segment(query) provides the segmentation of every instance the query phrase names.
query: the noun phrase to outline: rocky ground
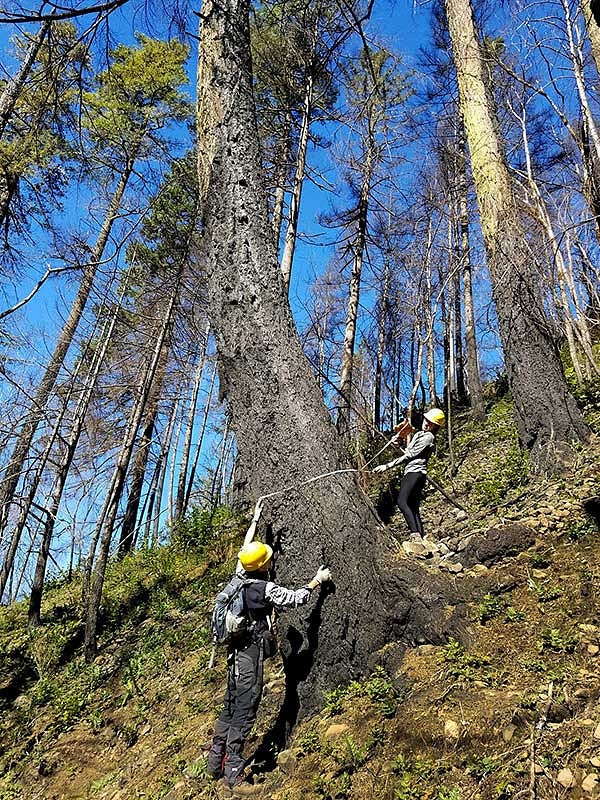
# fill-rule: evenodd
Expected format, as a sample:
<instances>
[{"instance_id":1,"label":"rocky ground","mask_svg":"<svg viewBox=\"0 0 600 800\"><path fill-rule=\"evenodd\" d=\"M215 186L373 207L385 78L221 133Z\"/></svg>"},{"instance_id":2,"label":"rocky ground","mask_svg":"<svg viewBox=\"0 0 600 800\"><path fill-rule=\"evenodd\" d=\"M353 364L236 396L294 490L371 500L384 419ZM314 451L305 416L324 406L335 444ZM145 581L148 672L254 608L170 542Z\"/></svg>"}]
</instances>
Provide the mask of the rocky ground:
<instances>
[{"instance_id":1,"label":"rocky ground","mask_svg":"<svg viewBox=\"0 0 600 800\"><path fill-rule=\"evenodd\" d=\"M431 493L424 504L426 538L406 541L403 521L395 516L389 523L399 542L398 559L419 558L430 570L443 570L455 584L457 601L468 609L462 637L440 645L424 644L400 654L392 641L379 656L382 664L369 678L331 691L320 714L299 723L283 753L264 753L252 763L243 796L289 800L351 798L358 800L537 800L600 798L600 528L598 520L600 489L600 444L596 438L559 475L544 479L523 475L518 459L514 463L517 476L500 471L508 440L492 436L477 448L466 446L470 431L456 444L469 450L452 477L441 457L436 475L468 511L455 510L437 493ZM107 583L106 632L100 659L86 666L77 647L77 583L57 586L48 596L46 628L34 635L26 633L24 608L16 605L0 613L0 800L54 800L187 800L227 796L224 788L205 779L201 745L209 739L224 687L224 658L209 672L208 616L214 592L231 565L206 546L198 552L172 550L137 555L114 567ZM271 729L285 688L277 659L269 667L259 722L247 748L250 759ZM243 526L232 521L218 543L234 556ZM484 490L474 481L485 474Z\"/></svg>"}]
</instances>

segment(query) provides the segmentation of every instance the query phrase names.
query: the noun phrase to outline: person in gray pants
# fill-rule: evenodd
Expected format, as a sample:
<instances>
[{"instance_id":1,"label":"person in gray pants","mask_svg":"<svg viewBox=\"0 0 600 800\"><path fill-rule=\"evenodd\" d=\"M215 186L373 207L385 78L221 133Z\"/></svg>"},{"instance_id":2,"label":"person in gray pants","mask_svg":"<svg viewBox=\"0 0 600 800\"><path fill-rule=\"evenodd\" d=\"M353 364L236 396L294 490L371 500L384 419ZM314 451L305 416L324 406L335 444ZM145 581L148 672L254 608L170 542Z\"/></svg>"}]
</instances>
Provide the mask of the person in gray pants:
<instances>
[{"instance_id":1,"label":"person in gray pants","mask_svg":"<svg viewBox=\"0 0 600 800\"><path fill-rule=\"evenodd\" d=\"M227 661L227 684L222 712L216 723L212 743L207 759L206 772L216 780L222 777L230 788L239 787L244 781L243 771L244 767L243 750L246 739L254 724L262 695L264 659L275 653L275 637L271 630L271 616L274 609L296 608L307 603L313 591L323 583L332 580L329 568L321 566L311 581L297 590L289 589L268 580L273 552L270 546L258 541L248 541L248 535L240 553L236 574L249 582L244 588L244 609L251 623L249 632L238 641L228 646Z\"/></svg>"}]
</instances>

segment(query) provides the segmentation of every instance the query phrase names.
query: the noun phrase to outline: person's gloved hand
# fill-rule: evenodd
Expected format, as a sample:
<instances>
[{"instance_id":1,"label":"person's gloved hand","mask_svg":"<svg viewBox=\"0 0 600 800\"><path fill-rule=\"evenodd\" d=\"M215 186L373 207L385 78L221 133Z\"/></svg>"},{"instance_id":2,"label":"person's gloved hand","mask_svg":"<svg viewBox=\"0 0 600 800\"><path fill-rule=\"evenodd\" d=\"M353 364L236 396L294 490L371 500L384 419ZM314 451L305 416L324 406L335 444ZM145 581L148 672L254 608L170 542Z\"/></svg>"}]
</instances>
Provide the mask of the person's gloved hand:
<instances>
[{"instance_id":1,"label":"person's gloved hand","mask_svg":"<svg viewBox=\"0 0 600 800\"><path fill-rule=\"evenodd\" d=\"M387 464L382 464L377 466L373 469L373 473L382 473L386 472L388 468Z\"/></svg>"},{"instance_id":2,"label":"person's gloved hand","mask_svg":"<svg viewBox=\"0 0 600 800\"><path fill-rule=\"evenodd\" d=\"M320 584L331 581L332 577L330 569L322 565L321 565L317 571L313 580L317 581Z\"/></svg>"}]
</instances>

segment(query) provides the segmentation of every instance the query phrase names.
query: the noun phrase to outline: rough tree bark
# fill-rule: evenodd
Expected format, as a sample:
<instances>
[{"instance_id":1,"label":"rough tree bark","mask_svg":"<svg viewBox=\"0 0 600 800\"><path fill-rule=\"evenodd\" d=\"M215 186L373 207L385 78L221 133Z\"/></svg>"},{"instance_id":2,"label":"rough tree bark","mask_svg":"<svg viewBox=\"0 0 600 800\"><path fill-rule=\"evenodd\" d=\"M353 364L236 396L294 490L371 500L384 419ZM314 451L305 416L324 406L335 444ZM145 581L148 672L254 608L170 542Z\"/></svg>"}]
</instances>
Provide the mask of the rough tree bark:
<instances>
[{"instance_id":1,"label":"rough tree bark","mask_svg":"<svg viewBox=\"0 0 600 800\"><path fill-rule=\"evenodd\" d=\"M208 1L202 4L198 90L199 185L205 199L203 248L208 287L209 312L217 346L221 393L227 400L232 429L236 435L245 495L250 499L348 465L294 327L268 221L266 196L260 174L257 134L252 93L247 0ZM269 500L264 514L274 548L277 579L289 585L302 585L320 563L329 563L336 578L332 593L322 595L307 613L293 612L282 619L281 632L286 673L286 722L319 703L322 691L365 673L379 648L390 641L438 640L445 625L441 606L447 602L447 585L407 559L401 560L353 476L346 471Z\"/></svg>"},{"instance_id":2,"label":"rough tree bark","mask_svg":"<svg viewBox=\"0 0 600 800\"><path fill-rule=\"evenodd\" d=\"M514 412L521 444L530 450L533 464L540 470L553 467L563 456L569 442L586 438L589 431L567 387L558 352L544 310L534 266L534 257L528 247L517 209L513 186L508 168L492 98L487 85L486 68L475 25L471 0L445 0L459 90L460 105L465 125L482 226L507 373L514 404Z\"/></svg>"}]
</instances>

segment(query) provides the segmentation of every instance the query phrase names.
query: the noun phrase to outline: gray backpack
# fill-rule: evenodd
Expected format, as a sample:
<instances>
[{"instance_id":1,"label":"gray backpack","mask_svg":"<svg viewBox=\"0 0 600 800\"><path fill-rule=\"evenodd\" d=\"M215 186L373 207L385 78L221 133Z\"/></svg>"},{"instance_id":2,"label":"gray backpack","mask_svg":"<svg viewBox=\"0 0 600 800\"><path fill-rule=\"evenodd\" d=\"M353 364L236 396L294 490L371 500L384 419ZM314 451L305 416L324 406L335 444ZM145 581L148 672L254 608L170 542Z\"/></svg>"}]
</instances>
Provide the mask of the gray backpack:
<instances>
[{"instance_id":1,"label":"gray backpack","mask_svg":"<svg viewBox=\"0 0 600 800\"><path fill-rule=\"evenodd\" d=\"M236 575L216 597L211 620L211 629L213 640L216 644L228 645L236 642L251 631L251 622L246 608L243 589L254 581L241 578Z\"/></svg>"}]
</instances>

